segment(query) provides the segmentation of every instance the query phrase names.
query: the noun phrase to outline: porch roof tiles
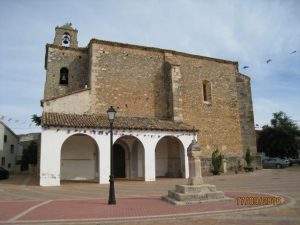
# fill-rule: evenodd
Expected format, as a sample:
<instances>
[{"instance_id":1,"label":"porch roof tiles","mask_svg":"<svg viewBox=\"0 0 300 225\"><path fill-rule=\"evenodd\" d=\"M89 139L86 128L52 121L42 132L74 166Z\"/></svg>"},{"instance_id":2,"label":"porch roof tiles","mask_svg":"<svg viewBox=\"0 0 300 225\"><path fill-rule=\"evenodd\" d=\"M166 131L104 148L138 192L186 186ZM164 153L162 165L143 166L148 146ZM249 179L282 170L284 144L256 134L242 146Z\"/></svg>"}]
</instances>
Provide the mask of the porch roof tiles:
<instances>
[{"instance_id":1,"label":"porch roof tiles","mask_svg":"<svg viewBox=\"0 0 300 225\"><path fill-rule=\"evenodd\" d=\"M61 127L84 128L109 128L109 123L106 115L100 114L99 115L93 114L74 114L52 113L48 112L42 114L42 127ZM154 130L177 131L186 131L193 132L193 127L187 124L180 122L176 122L169 120L163 120L155 118L135 117L121 117L117 116L114 122L114 129L126 129L149 130Z\"/></svg>"}]
</instances>

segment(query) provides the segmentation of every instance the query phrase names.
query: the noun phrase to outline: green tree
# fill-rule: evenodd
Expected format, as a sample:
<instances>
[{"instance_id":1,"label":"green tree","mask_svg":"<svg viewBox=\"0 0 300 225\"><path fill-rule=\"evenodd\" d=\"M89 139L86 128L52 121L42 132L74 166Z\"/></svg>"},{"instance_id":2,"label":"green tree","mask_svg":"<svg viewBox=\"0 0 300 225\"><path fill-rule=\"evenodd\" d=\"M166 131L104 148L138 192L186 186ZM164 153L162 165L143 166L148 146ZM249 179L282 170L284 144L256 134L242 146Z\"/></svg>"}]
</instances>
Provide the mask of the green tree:
<instances>
[{"instance_id":1,"label":"green tree","mask_svg":"<svg viewBox=\"0 0 300 225\"><path fill-rule=\"evenodd\" d=\"M212 154L212 164L213 168L212 173L215 175L219 175L221 171L222 161L223 157L219 150L217 148Z\"/></svg>"},{"instance_id":2,"label":"green tree","mask_svg":"<svg viewBox=\"0 0 300 225\"><path fill-rule=\"evenodd\" d=\"M245 156L245 160L247 165L247 167L251 167L253 159L253 156L252 158L250 150L251 149L247 148Z\"/></svg>"},{"instance_id":3,"label":"green tree","mask_svg":"<svg viewBox=\"0 0 300 225\"><path fill-rule=\"evenodd\" d=\"M273 118L270 120L271 124L269 127L268 125L264 126L258 140L258 147L260 151L264 152L267 156L272 157L289 157L296 158L298 157L296 137L300 135L299 129L296 123L289 117L284 112L280 111L280 112L273 113Z\"/></svg>"},{"instance_id":4,"label":"green tree","mask_svg":"<svg viewBox=\"0 0 300 225\"><path fill-rule=\"evenodd\" d=\"M253 171L252 163L253 159L253 156L252 156L249 148L247 148L245 156L245 160L247 165L246 166L244 169L246 170L244 171Z\"/></svg>"},{"instance_id":5,"label":"green tree","mask_svg":"<svg viewBox=\"0 0 300 225\"><path fill-rule=\"evenodd\" d=\"M38 114L33 114L31 118L32 122L33 122L38 126L42 125L41 124L41 116L36 115Z\"/></svg>"},{"instance_id":6,"label":"green tree","mask_svg":"<svg viewBox=\"0 0 300 225\"><path fill-rule=\"evenodd\" d=\"M26 147L23 151L22 158L22 168L28 168L28 165L31 164L36 165L37 163L37 156L38 146L36 142L32 141L31 141L27 148Z\"/></svg>"}]
</instances>

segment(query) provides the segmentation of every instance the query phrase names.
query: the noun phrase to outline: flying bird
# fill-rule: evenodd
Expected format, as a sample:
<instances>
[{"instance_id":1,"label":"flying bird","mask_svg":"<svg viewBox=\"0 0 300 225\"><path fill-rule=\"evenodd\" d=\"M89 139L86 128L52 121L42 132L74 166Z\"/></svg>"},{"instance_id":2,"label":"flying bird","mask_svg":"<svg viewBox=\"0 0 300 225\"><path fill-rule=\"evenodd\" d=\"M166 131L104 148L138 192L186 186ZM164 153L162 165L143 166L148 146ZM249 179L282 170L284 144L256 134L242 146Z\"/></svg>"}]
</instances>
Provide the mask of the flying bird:
<instances>
[{"instance_id":1,"label":"flying bird","mask_svg":"<svg viewBox=\"0 0 300 225\"><path fill-rule=\"evenodd\" d=\"M250 67L248 66L243 66L243 69L248 69Z\"/></svg>"},{"instance_id":2,"label":"flying bird","mask_svg":"<svg viewBox=\"0 0 300 225\"><path fill-rule=\"evenodd\" d=\"M290 52L290 54L293 54L297 52L298 51L292 51L294 52Z\"/></svg>"},{"instance_id":3,"label":"flying bird","mask_svg":"<svg viewBox=\"0 0 300 225\"><path fill-rule=\"evenodd\" d=\"M271 62L273 60L269 59L266 61L267 64Z\"/></svg>"}]
</instances>

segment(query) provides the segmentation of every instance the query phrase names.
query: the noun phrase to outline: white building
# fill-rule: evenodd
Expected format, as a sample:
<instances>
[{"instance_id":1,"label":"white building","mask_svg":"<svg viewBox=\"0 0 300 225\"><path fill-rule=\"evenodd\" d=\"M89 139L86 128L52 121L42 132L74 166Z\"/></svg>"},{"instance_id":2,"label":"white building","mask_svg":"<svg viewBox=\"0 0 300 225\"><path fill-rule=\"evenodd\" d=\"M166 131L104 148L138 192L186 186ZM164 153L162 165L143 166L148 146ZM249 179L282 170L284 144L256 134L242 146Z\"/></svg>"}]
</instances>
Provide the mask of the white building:
<instances>
[{"instance_id":1,"label":"white building","mask_svg":"<svg viewBox=\"0 0 300 225\"><path fill-rule=\"evenodd\" d=\"M18 137L4 122L0 121L0 166L6 169L11 172L15 171L16 163L16 158L18 150L18 145L19 141Z\"/></svg>"},{"instance_id":2,"label":"white building","mask_svg":"<svg viewBox=\"0 0 300 225\"><path fill-rule=\"evenodd\" d=\"M93 180L104 184L109 182L110 168L110 141L109 124L106 116L96 115L81 115L71 114L49 113L44 112L42 120L43 127L41 138L40 175L40 185L45 186L59 186L62 180ZM188 166L187 149L194 137L191 127L183 124L170 121L165 121L152 118L143 118L133 117L129 118L117 117L114 125L113 152L115 177L132 180L155 181L156 177L188 177Z\"/></svg>"}]
</instances>

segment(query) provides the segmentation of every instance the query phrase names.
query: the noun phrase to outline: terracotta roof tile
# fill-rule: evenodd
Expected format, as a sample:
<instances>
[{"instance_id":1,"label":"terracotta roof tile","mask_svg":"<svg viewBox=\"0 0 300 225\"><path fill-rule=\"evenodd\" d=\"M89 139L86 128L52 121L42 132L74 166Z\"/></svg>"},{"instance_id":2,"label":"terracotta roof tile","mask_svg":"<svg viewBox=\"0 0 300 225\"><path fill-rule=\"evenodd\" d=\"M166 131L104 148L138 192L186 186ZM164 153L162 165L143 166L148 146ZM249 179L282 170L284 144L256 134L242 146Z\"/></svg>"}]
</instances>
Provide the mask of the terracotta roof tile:
<instances>
[{"instance_id":1,"label":"terracotta roof tile","mask_svg":"<svg viewBox=\"0 0 300 225\"><path fill-rule=\"evenodd\" d=\"M106 115L86 114L78 115L80 114L73 114L51 113L43 113L42 120L42 127L61 127L84 128L109 128L109 123ZM119 129L128 129L151 130L155 130L178 131L193 131L193 127L184 123L176 122L169 120L162 120L155 118L133 117L119 117L117 116L114 122L114 128Z\"/></svg>"}]
</instances>

